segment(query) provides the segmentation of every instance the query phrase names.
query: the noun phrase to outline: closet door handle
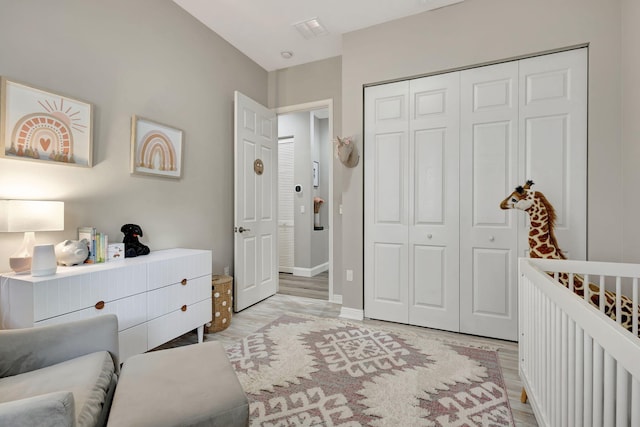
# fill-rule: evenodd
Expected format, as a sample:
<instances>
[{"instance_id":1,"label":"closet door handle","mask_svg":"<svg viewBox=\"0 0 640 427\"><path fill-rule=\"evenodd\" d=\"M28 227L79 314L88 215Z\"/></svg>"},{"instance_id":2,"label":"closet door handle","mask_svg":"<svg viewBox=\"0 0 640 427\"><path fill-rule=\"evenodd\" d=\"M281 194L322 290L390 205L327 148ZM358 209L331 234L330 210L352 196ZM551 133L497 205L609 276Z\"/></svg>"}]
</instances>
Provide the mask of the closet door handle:
<instances>
[{"instance_id":1,"label":"closet door handle","mask_svg":"<svg viewBox=\"0 0 640 427\"><path fill-rule=\"evenodd\" d=\"M427 238L430 239L432 239L433 236L430 232L428 235L427 233Z\"/></svg>"},{"instance_id":2,"label":"closet door handle","mask_svg":"<svg viewBox=\"0 0 640 427\"><path fill-rule=\"evenodd\" d=\"M494 236L490 236L489 239L490 243L491 242L495 241L495 237Z\"/></svg>"},{"instance_id":3,"label":"closet door handle","mask_svg":"<svg viewBox=\"0 0 640 427\"><path fill-rule=\"evenodd\" d=\"M100 301L95 304L95 308L99 310L103 309L105 305L105 303L104 301Z\"/></svg>"}]
</instances>

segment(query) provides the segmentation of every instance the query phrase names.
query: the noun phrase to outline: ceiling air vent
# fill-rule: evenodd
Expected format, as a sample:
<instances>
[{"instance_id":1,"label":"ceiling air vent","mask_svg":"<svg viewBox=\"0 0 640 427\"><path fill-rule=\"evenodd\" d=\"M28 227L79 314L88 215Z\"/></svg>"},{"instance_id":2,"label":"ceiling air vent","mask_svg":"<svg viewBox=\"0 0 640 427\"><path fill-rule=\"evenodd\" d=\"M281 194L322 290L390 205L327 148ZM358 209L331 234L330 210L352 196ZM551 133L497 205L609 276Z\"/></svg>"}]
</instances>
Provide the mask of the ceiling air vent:
<instances>
[{"instance_id":1,"label":"ceiling air vent","mask_svg":"<svg viewBox=\"0 0 640 427\"><path fill-rule=\"evenodd\" d=\"M310 39L328 34L327 30L320 22L318 18L314 18L294 24L293 25L298 31L305 39Z\"/></svg>"}]
</instances>

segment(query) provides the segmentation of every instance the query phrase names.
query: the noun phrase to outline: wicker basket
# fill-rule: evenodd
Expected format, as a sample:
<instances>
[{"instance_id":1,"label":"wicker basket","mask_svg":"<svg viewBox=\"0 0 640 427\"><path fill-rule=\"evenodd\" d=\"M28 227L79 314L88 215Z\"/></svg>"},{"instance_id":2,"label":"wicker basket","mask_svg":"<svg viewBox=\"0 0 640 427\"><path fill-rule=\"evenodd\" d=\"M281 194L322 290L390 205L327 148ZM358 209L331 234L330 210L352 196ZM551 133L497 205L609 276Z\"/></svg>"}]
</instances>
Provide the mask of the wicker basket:
<instances>
[{"instance_id":1,"label":"wicker basket","mask_svg":"<svg viewBox=\"0 0 640 427\"><path fill-rule=\"evenodd\" d=\"M213 319L207 332L218 332L227 328L231 322L232 312L233 286L233 279L231 276L223 275L214 275L212 278L212 303Z\"/></svg>"}]
</instances>

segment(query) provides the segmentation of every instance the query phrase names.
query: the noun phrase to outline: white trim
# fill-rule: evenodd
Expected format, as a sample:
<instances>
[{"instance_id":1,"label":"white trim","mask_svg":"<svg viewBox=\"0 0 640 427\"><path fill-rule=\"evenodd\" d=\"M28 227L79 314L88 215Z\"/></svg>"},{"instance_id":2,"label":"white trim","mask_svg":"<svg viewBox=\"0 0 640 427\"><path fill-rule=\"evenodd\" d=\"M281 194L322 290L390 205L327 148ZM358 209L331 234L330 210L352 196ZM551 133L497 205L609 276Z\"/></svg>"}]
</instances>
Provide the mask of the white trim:
<instances>
[{"instance_id":1,"label":"white trim","mask_svg":"<svg viewBox=\"0 0 640 427\"><path fill-rule=\"evenodd\" d=\"M332 299L330 301L334 303L342 305L342 295L336 294L334 294Z\"/></svg>"},{"instance_id":2,"label":"white trim","mask_svg":"<svg viewBox=\"0 0 640 427\"><path fill-rule=\"evenodd\" d=\"M329 270L329 263L327 262L311 268L293 267L292 272L294 276L309 277L313 277L320 273Z\"/></svg>"},{"instance_id":3,"label":"white trim","mask_svg":"<svg viewBox=\"0 0 640 427\"><path fill-rule=\"evenodd\" d=\"M329 211L329 252L328 271L329 301L334 300L334 278L333 263L334 243L333 232L334 228L333 225L334 217L333 213L334 209L334 185L333 172L334 157L333 141L329 145L331 161L329 163L329 200L331 204ZM276 115L280 115L295 112L300 112L324 108L328 108L328 134L330 138L334 139L334 116L333 99L326 99L300 104L274 108Z\"/></svg>"},{"instance_id":4,"label":"white trim","mask_svg":"<svg viewBox=\"0 0 640 427\"><path fill-rule=\"evenodd\" d=\"M354 320L358 320L360 321L364 319L364 311L361 309L356 309L342 306L339 316L341 318L349 319Z\"/></svg>"},{"instance_id":5,"label":"white trim","mask_svg":"<svg viewBox=\"0 0 640 427\"><path fill-rule=\"evenodd\" d=\"M292 267L279 266L279 272L282 273L292 273L294 272L294 268Z\"/></svg>"}]
</instances>

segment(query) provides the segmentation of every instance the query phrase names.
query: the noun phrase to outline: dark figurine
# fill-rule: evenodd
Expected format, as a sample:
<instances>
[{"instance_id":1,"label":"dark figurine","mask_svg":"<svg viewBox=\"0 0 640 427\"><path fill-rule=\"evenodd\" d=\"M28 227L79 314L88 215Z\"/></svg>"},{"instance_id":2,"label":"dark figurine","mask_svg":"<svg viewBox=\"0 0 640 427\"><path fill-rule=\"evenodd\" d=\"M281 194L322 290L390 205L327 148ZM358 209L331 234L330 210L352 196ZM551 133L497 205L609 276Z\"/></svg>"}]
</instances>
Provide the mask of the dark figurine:
<instances>
[{"instance_id":1,"label":"dark figurine","mask_svg":"<svg viewBox=\"0 0 640 427\"><path fill-rule=\"evenodd\" d=\"M135 257L141 255L146 255L150 253L149 247L139 242L138 237L142 237L143 233L140 227L136 224L126 224L121 227L121 232L125 234L123 241L125 245L125 258Z\"/></svg>"}]
</instances>

